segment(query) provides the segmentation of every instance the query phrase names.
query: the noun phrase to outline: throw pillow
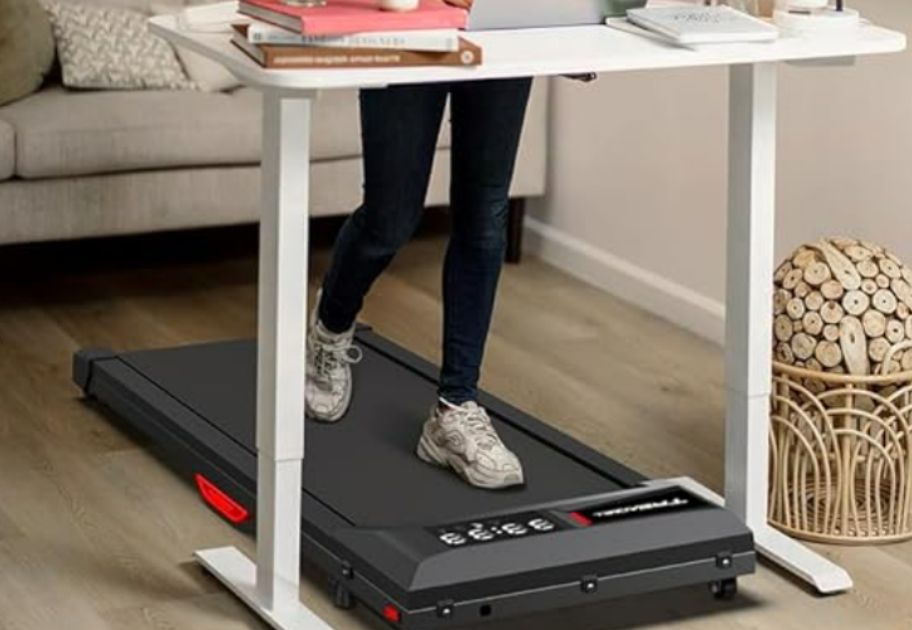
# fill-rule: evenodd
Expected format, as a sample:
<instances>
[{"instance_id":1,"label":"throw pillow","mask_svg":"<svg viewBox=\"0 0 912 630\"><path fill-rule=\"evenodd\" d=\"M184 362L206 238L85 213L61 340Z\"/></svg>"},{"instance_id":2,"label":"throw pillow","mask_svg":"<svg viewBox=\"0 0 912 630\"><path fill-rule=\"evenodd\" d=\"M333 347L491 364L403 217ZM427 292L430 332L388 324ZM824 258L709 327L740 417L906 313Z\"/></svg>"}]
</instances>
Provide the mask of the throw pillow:
<instances>
[{"instance_id":1,"label":"throw pillow","mask_svg":"<svg viewBox=\"0 0 912 630\"><path fill-rule=\"evenodd\" d=\"M149 31L146 16L134 10L85 5L69 2L52 2L47 5L54 31L61 65L64 85L74 88L118 89L189 89L194 86L187 78L170 44Z\"/></svg>"},{"instance_id":2,"label":"throw pillow","mask_svg":"<svg viewBox=\"0 0 912 630\"><path fill-rule=\"evenodd\" d=\"M51 69L54 59L54 43L50 23L44 10L37 0L0 0L0 106L31 94L41 86L45 76Z\"/></svg>"},{"instance_id":3,"label":"throw pillow","mask_svg":"<svg viewBox=\"0 0 912 630\"><path fill-rule=\"evenodd\" d=\"M222 65L204 56L182 47L176 47L176 51L186 73L198 88L207 92L219 92L234 89L241 86L241 82ZM180 25L185 10L181 4L162 0L151 3L151 11L153 15L176 15Z\"/></svg>"}]
</instances>

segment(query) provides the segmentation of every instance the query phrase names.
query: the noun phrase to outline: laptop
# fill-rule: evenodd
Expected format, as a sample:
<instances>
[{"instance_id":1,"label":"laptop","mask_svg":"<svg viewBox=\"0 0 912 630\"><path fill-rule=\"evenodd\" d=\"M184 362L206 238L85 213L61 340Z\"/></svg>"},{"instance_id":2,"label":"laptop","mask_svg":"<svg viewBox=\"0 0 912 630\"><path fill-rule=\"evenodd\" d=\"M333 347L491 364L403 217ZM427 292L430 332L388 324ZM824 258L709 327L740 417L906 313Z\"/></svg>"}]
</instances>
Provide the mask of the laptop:
<instances>
[{"instance_id":1,"label":"laptop","mask_svg":"<svg viewBox=\"0 0 912 630\"><path fill-rule=\"evenodd\" d=\"M628 9L641 8L647 4L647 0L474 0L468 19L466 30L473 31L485 30L531 28L603 24L606 17L623 17Z\"/></svg>"}]
</instances>

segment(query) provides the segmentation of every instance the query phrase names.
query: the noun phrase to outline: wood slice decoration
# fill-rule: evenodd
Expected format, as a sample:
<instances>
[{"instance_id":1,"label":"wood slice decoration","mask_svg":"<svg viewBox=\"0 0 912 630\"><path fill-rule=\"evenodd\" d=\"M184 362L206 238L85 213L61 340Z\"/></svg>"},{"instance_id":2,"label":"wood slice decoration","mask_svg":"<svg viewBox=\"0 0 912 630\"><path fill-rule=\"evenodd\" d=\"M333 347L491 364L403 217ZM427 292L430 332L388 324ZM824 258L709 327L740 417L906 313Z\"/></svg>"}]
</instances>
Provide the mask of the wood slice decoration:
<instances>
[{"instance_id":1,"label":"wood slice decoration","mask_svg":"<svg viewBox=\"0 0 912 630\"><path fill-rule=\"evenodd\" d=\"M774 275L774 282L778 284L782 283L787 273L794 269L790 261L786 261L777 269Z\"/></svg>"},{"instance_id":2,"label":"wood slice decoration","mask_svg":"<svg viewBox=\"0 0 912 630\"><path fill-rule=\"evenodd\" d=\"M779 315L785 312L786 306L792 297L790 293L783 289L777 289L774 294L774 315Z\"/></svg>"},{"instance_id":3,"label":"wood slice decoration","mask_svg":"<svg viewBox=\"0 0 912 630\"><path fill-rule=\"evenodd\" d=\"M857 263L868 260L873 257L873 252L865 247L858 245L851 245L844 248L845 254L852 260ZM834 243L836 247L840 247L839 245Z\"/></svg>"},{"instance_id":4,"label":"wood slice decoration","mask_svg":"<svg viewBox=\"0 0 912 630\"><path fill-rule=\"evenodd\" d=\"M893 279L891 283L890 287L899 300L908 307L912 308L912 287L904 279Z\"/></svg>"},{"instance_id":5,"label":"wood slice decoration","mask_svg":"<svg viewBox=\"0 0 912 630\"><path fill-rule=\"evenodd\" d=\"M812 291L805 299L805 305L809 311L819 311L825 301L823 295L818 291Z\"/></svg>"},{"instance_id":6,"label":"wood slice decoration","mask_svg":"<svg viewBox=\"0 0 912 630\"><path fill-rule=\"evenodd\" d=\"M790 290L794 290L802 279L804 274L804 271L800 269L794 269L787 273L782 284L783 288Z\"/></svg>"},{"instance_id":7,"label":"wood slice decoration","mask_svg":"<svg viewBox=\"0 0 912 630\"><path fill-rule=\"evenodd\" d=\"M828 265L822 262L813 262L804 271L804 280L810 285L816 287L821 285L832 278L833 273ZM854 266L852 270L854 273Z\"/></svg>"},{"instance_id":8,"label":"wood slice decoration","mask_svg":"<svg viewBox=\"0 0 912 630\"><path fill-rule=\"evenodd\" d=\"M877 276L880 270L877 264L871 260L864 260L857 265L858 273L864 278L870 278L872 279Z\"/></svg>"},{"instance_id":9,"label":"wood slice decoration","mask_svg":"<svg viewBox=\"0 0 912 630\"><path fill-rule=\"evenodd\" d=\"M781 342L786 342L790 341L794 333L794 325L791 319L785 315L780 315L775 318L774 325L774 334L776 339Z\"/></svg>"},{"instance_id":10,"label":"wood slice decoration","mask_svg":"<svg viewBox=\"0 0 912 630\"><path fill-rule=\"evenodd\" d=\"M870 340L885 335L887 322L886 317L880 312L873 310L869 310L862 316L862 323L866 335Z\"/></svg>"},{"instance_id":11,"label":"wood slice decoration","mask_svg":"<svg viewBox=\"0 0 912 630\"><path fill-rule=\"evenodd\" d=\"M800 247L776 268L773 301L774 346L776 361L816 371L864 376L892 370L912 370L912 347L889 354L891 348L912 339L912 268L907 267L894 254L875 244L848 238L828 238ZM809 390L814 379L807 378L802 381Z\"/></svg>"},{"instance_id":12,"label":"wood slice decoration","mask_svg":"<svg viewBox=\"0 0 912 630\"><path fill-rule=\"evenodd\" d=\"M854 290L860 288L861 282L861 277L857 270L850 260L840 252L836 248L825 241L820 241L818 245L826 260L829 267L826 275L829 276L831 271L832 275L839 281L846 290Z\"/></svg>"},{"instance_id":13,"label":"wood slice decoration","mask_svg":"<svg viewBox=\"0 0 912 630\"><path fill-rule=\"evenodd\" d=\"M795 357L790 345L787 343L784 342L777 344L775 352L777 360L782 363L792 365L795 361Z\"/></svg>"},{"instance_id":14,"label":"wood slice decoration","mask_svg":"<svg viewBox=\"0 0 912 630\"><path fill-rule=\"evenodd\" d=\"M827 368L832 368L841 363L843 359L842 352L836 342L822 341L816 347L814 356L821 365Z\"/></svg>"},{"instance_id":15,"label":"wood slice decoration","mask_svg":"<svg viewBox=\"0 0 912 630\"><path fill-rule=\"evenodd\" d=\"M817 344L816 340L806 333L800 333L793 336L791 340L791 347L797 359L802 360L806 360L815 354L814 353Z\"/></svg>"},{"instance_id":16,"label":"wood slice decoration","mask_svg":"<svg viewBox=\"0 0 912 630\"><path fill-rule=\"evenodd\" d=\"M901 364L904 371L908 371L912 370L912 352L905 352L902 358Z\"/></svg>"},{"instance_id":17,"label":"wood slice decoration","mask_svg":"<svg viewBox=\"0 0 912 630\"><path fill-rule=\"evenodd\" d=\"M894 294L884 288L875 293L872 299L874 307L879 311L887 315L891 315L896 312L897 300Z\"/></svg>"},{"instance_id":18,"label":"wood slice decoration","mask_svg":"<svg viewBox=\"0 0 912 630\"><path fill-rule=\"evenodd\" d=\"M794 298L787 303L786 310L787 314L794 320L799 320L804 316L806 309L804 302L798 298Z\"/></svg>"},{"instance_id":19,"label":"wood slice decoration","mask_svg":"<svg viewBox=\"0 0 912 630\"><path fill-rule=\"evenodd\" d=\"M884 251L883 247L874 243L867 241L863 240L859 240L859 244L864 247L872 251L876 255L883 255Z\"/></svg>"},{"instance_id":20,"label":"wood slice decoration","mask_svg":"<svg viewBox=\"0 0 912 630\"><path fill-rule=\"evenodd\" d=\"M899 279L901 276L900 266L898 265L892 260L888 258L881 258L879 261L879 266L884 275L891 279Z\"/></svg>"},{"instance_id":21,"label":"wood slice decoration","mask_svg":"<svg viewBox=\"0 0 912 630\"><path fill-rule=\"evenodd\" d=\"M837 324L841 322L844 315L844 311L840 304L834 301L825 302L820 311L822 319L829 324Z\"/></svg>"},{"instance_id":22,"label":"wood slice decoration","mask_svg":"<svg viewBox=\"0 0 912 630\"><path fill-rule=\"evenodd\" d=\"M821 294L828 300L837 300L841 298L845 291L843 287L838 281L833 280L825 283L821 286ZM875 286L875 292L876 290L876 283Z\"/></svg>"},{"instance_id":23,"label":"wood slice decoration","mask_svg":"<svg viewBox=\"0 0 912 630\"><path fill-rule=\"evenodd\" d=\"M903 341L905 337L905 327L903 323L896 319L892 319L887 322L885 335L888 341L892 344L897 344Z\"/></svg>"},{"instance_id":24,"label":"wood slice decoration","mask_svg":"<svg viewBox=\"0 0 912 630\"><path fill-rule=\"evenodd\" d=\"M848 237L840 236L829 238L833 245L841 249L845 249L852 246L859 244L857 239L853 239Z\"/></svg>"},{"instance_id":25,"label":"wood slice decoration","mask_svg":"<svg viewBox=\"0 0 912 630\"><path fill-rule=\"evenodd\" d=\"M804 331L813 336L819 338L824 328L824 323L819 313L811 311L805 314L802 320Z\"/></svg>"},{"instance_id":26,"label":"wood slice decoration","mask_svg":"<svg viewBox=\"0 0 912 630\"><path fill-rule=\"evenodd\" d=\"M840 324L840 345L849 373L856 375L866 375L870 373L870 364L867 349L867 342L861 321L854 317L846 317Z\"/></svg>"},{"instance_id":27,"label":"wood slice decoration","mask_svg":"<svg viewBox=\"0 0 912 630\"><path fill-rule=\"evenodd\" d=\"M869 278L862 281L861 289L865 294L873 296L879 289L879 288L875 280L871 278Z\"/></svg>"},{"instance_id":28,"label":"wood slice decoration","mask_svg":"<svg viewBox=\"0 0 912 630\"><path fill-rule=\"evenodd\" d=\"M870 299L866 294L859 290L854 290L846 293L842 301L842 305L846 312L853 316L860 317L867 311L870 305Z\"/></svg>"},{"instance_id":29,"label":"wood slice decoration","mask_svg":"<svg viewBox=\"0 0 912 630\"><path fill-rule=\"evenodd\" d=\"M798 268L804 269L817 260L817 255L815 251L810 249L802 248L794 256L792 260L793 265Z\"/></svg>"},{"instance_id":30,"label":"wood slice decoration","mask_svg":"<svg viewBox=\"0 0 912 630\"><path fill-rule=\"evenodd\" d=\"M879 363L883 361L890 347L889 341L882 337L870 341L868 348L868 352L870 359L877 363Z\"/></svg>"}]
</instances>

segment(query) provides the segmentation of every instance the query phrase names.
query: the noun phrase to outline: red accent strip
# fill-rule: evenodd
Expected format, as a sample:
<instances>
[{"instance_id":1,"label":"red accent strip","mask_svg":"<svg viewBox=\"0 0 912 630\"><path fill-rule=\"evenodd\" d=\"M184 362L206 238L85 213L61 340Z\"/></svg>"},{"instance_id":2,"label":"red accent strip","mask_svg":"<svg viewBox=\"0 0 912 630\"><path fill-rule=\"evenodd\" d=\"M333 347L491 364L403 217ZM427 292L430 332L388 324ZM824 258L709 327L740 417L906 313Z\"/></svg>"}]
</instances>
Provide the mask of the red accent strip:
<instances>
[{"instance_id":1,"label":"red accent strip","mask_svg":"<svg viewBox=\"0 0 912 630\"><path fill-rule=\"evenodd\" d=\"M401 613L395 606L391 604L387 604L383 610L383 617L388 621L394 623L400 623L401 619Z\"/></svg>"},{"instance_id":2,"label":"red accent strip","mask_svg":"<svg viewBox=\"0 0 912 630\"><path fill-rule=\"evenodd\" d=\"M198 490L203 500L217 512L230 522L237 525L242 523L249 518L249 513L247 509L235 501L202 475L197 473L195 479Z\"/></svg>"},{"instance_id":3,"label":"red accent strip","mask_svg":"<svg viewBox=\"0 0 912 630\"><path fill-rule=\"evenodd\" d=\"M572 512L568 514L570 518L579 525L583 527L588 527L593 524L592 520L587 517L583 514L579 512Z\"/></svg>"}]
</instances>

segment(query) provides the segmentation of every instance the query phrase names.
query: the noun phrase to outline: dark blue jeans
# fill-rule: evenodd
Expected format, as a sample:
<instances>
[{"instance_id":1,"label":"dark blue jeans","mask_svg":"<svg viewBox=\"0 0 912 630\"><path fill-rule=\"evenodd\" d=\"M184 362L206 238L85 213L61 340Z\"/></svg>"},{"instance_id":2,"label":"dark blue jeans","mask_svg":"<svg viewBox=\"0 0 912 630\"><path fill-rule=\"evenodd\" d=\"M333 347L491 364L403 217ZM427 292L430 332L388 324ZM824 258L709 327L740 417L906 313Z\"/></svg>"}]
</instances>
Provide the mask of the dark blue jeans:
<instances>
[{"instance_id":1,"label":"dark blue jeans","mask_svg":"<svg viewBox=\"0 0 912 630\"><path fill-rule=\"evenodd\" d=\"M324 281L319 318L330 331L340 332L352 327L371 285L416 230L422 215L440 125L448 95L451 99L452 153L451 212L452 228L443 273L444 329L439 395L456 405L476 398L480 368L493 310L497 285L505 253L509 189L531 84L531 79L501 80L415 85L363 90L360 95L364 174L364 202L346 222L336 241L332 262Z\"/></svg>"}]
</instances>

